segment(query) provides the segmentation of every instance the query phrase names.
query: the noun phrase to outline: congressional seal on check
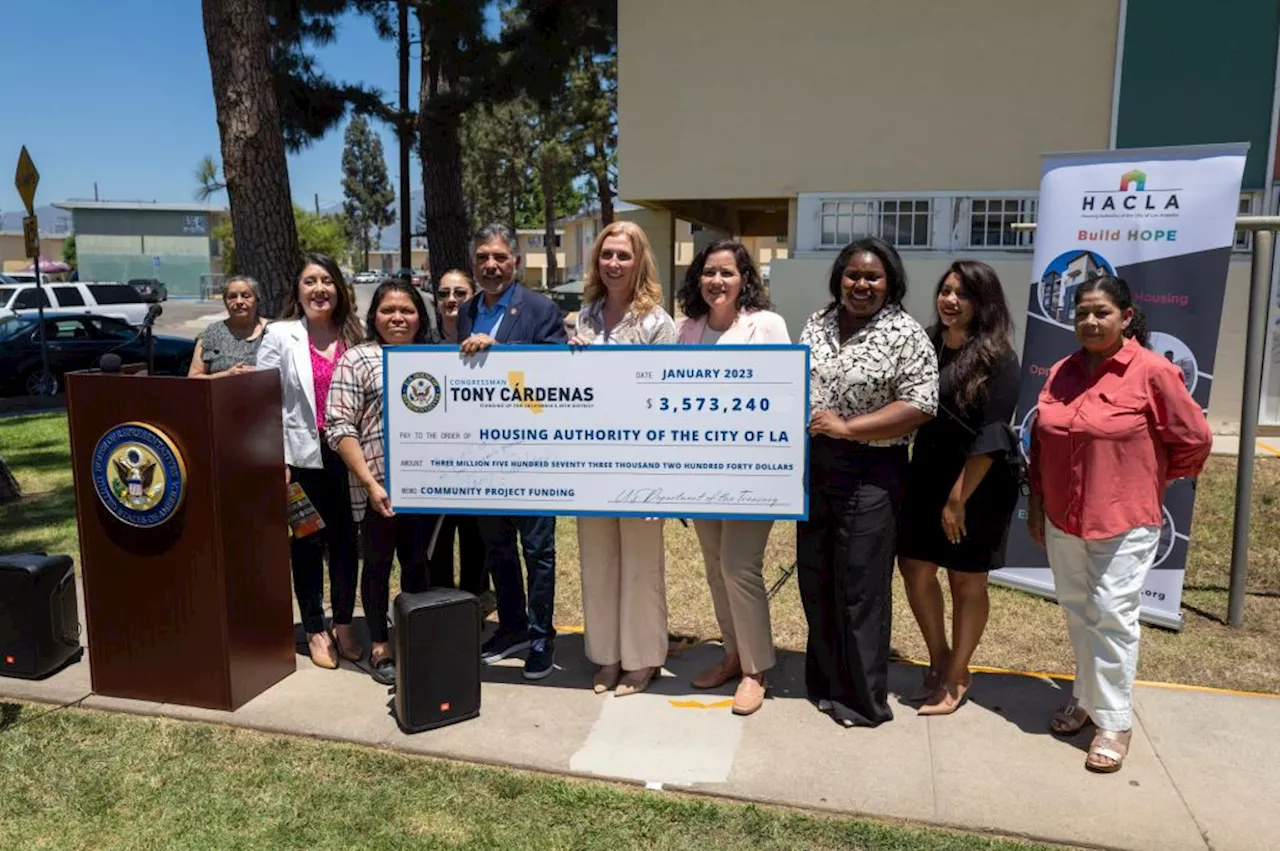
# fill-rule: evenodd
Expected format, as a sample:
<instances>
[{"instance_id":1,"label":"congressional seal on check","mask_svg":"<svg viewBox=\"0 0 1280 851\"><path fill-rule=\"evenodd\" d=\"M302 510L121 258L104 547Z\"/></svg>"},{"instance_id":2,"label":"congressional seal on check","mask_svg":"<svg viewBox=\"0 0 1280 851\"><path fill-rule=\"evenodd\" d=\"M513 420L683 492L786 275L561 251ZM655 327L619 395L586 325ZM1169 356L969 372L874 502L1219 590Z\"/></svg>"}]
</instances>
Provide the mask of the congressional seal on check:
<instances>
[{"instance_id":1,"label":"congressional seal on check","mask_svg":"<svg viewBox=\"0 0 1280 851\"><path fill-rule=\"evenodd\" d=\"M476 357L463 357L456 349L425 346L388 347L384 353L387 488L394 511L434 513L666 516L688 518L807 519L808 347L793 345L710 346L497 346Z\"/></svg>"}]
</instances>

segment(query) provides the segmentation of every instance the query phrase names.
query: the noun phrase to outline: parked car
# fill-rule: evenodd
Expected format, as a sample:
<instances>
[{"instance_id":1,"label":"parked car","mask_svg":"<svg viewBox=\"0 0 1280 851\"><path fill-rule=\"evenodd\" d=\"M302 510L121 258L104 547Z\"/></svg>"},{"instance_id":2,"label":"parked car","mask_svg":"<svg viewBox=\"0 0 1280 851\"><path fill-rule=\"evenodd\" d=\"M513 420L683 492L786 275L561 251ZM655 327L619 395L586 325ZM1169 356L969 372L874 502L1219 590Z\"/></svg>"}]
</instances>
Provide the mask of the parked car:
<instances>
[{"instance_id":1,"label":"parked car","mask_svg":"<svg viewBox=\"0 0 1280 851\"><path fill-rule=\"evenodd\" d=\"M0 394L35 394L47 383L61 391L65 373L76 370L98 368L101 356L111 351L120 356L122 364L146 363L147 357L145 339L138 329L125 322L110 317L52 312L46 314L44 325L48 332L51 381L43 371L38 318L31 316L11 316L0 318ZM154 341L156 374L186 375L196 346L193 340L156 334Z\"/></svg>"},{"instance_id":2,"label":"parked car","mask_svg":"<svg viewBox=\"0 0 1280 851\"><path fill-rule=\"evenodd\" d=\"M136 290L142 297L144 301L152 303L167 301L167 287L165 283L156 279L132 279L127 283Z\"/></svg>"},{"instance_id":3,"label":"parked car","mask_svg":"<svg viewBox=\"0 0 1280 851\"><path fill-rule=\"evenodd\" d=\"M372 270L365 270L367 271L357 272L351 281L357 285L362 285L379 284L384 278L383 273Z\"/></svg>"},{"instance_id":4,"label":"parked car","mask_svg":"<svg viewBox=\"0 0 1280 851\"><path fill-rule=\"evenodd\" d=\"M141 325L146 318L148 306L141 295L131 286L116 282L55 282L39 287L30 283L13 285L0 283L0 317L36 315L41 302L46 310L113 317L132 325Z\"/></svg>"},{"instance_id":5,"label":"parked car","mask_svg":"<svg viewBox=\"0 0 1280 851\"><path fill-rule=\"evenodd\" d=\"M17 271L15 272L7 273L7 277L12 278L14 282L21 283L36 283L36 272ZM58 280L56 276L48 274L41 273L39 277L41 282L46 284L54 282Z\"/></svg>"}]
</instances>

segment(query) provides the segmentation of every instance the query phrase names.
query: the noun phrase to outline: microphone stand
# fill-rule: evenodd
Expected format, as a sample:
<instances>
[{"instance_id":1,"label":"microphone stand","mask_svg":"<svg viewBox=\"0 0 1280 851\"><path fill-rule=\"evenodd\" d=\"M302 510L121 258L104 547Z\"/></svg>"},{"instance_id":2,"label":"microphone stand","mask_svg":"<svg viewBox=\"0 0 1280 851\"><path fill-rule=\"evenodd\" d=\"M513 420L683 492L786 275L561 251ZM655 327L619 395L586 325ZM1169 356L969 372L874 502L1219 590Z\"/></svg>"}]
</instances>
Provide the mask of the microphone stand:
<instances>
[{"instance_id":1,"label":"microphone stand","mask_svg":"<svg viewBox=\"0 0 1280 851\"><path fill-rule=\"evenodd\" d=\"M147 361L147 375L155 375L155 355L154 349L153 326L155 321L164 309L159 304L152 304L149 308L143 326L143 332L145 336L145 342Z\"/></svg>"}]
</instances>

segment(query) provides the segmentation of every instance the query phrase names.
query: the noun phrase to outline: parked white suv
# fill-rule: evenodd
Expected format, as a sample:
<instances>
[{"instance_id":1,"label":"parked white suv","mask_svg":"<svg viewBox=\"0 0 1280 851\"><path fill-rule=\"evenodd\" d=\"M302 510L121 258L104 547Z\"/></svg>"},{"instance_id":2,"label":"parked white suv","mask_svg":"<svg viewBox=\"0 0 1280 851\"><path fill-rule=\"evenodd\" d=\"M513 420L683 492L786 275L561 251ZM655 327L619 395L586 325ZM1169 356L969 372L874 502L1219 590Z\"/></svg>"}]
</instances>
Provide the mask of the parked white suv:
<instances>
[{"instance_id":1,"label":"parked white suv","mask_svg":"<svg viewBox=\"0 0 1280 851\"><path fill-rule=\"evenodd\" d=\"M42 298L45 310L56 310L62 313L77 313L113 317L136 326L143 324L148 311L148 305L133 287L125 283L75 282L45 283L42 289L31 283L8 284L0 282L0 318L12 315L36 315Z\"/></svg>"}]
</instances>

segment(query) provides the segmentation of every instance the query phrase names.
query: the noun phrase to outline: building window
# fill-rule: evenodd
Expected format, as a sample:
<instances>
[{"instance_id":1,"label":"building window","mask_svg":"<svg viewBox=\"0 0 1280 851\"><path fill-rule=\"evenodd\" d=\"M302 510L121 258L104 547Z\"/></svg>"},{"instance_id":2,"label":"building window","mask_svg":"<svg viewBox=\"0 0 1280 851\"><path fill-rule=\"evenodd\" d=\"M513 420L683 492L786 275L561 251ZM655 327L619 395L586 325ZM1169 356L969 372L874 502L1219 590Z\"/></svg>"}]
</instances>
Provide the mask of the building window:
<instances>
[{"instance_id":1,"label":"building window","mask_svg":"<svg viewBox=\"0 0 1280 851\"><path fill-rule=\"evenodd\" d=\"M1261 213L1263 198L1262 192L1242 192L1239 200L1238 215L1256 215ZM1242 252L1250 252L1252 248L1252 232L1246 231L1236 231L1232 250Z\"/></svg>"},{"instance_id":2,"label":"building window","mask_svg":"<svg viewBox=\"0 0 1280 851\"><path fill-rule=\"evenodd\" d=\"M528 240L530 249L541 249L545 248L545 242L544 235L529 235ZM561 235L557 234L554 239L555 248L561 248Z\"/></svg>"},{"instance_id":3,"label":"building window","mask_svg":"<svg viewBox=\"0 0 1280 851\"><path fill-rule=\"evenodd\" d=\"M969 231L969 248L1005 248L1009 249L1032 248L1035 231L1014 231L1012 225L1019 222L1036 222L1038 199L1023 197L1019 198L975 198L970 200Z\"/></svg>"},{"instance_id":4,"label":"building window","mask_svg":"<svg viewBox=\"0 0 1280 851\"><path fill-rule=\"evenodd\" d=\"M929 248L932 243L932 202L928 199L885 200L824 200L821 205L821 231L820 246L826 249L841 248L859 237L876 236L885 239L900 248Z\"/></svg>"}]
</instances>

